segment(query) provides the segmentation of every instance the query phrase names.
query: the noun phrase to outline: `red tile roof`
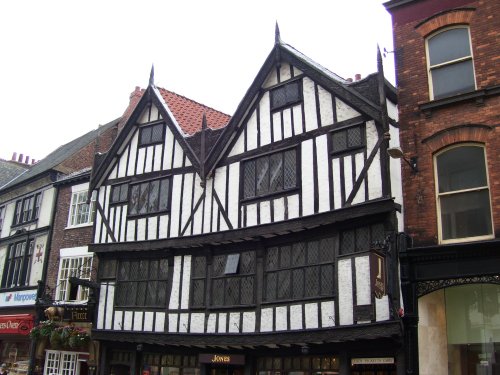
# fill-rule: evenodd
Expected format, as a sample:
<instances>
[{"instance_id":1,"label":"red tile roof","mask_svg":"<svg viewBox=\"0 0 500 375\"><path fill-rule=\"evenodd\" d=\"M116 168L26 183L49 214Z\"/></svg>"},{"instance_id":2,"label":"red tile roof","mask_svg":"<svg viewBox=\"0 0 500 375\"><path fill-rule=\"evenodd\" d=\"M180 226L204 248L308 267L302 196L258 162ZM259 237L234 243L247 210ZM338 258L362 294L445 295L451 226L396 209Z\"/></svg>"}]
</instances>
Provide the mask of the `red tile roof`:
<instances>
[{"instance_id":1,"label":"red tile roof","mask_svg":"<svg viewBox=\"0 0 500 375\"><path fill-rule=\"evenodd\" d=\"M203 114L206 114L207 126L213 130L225 127L228 123L231 117L221 112L163 88L158 88L158 90L167 104L175 119L183 131L187 135L192 135L201 131ZM119 129L123 126L130 116L137 105L145 90L138 87L130 94L130 101L129 105L125 111L120 122Z\"/></svg>"},{"instance_id":2,"label":"red tile roof","mask_svg":"<svg viewBox=\"0 0 500 375\"><path fill-rule=\"evenodd\" d=\"M228 115L209 107L175 93L159 87L158 89L171 111L180 126L185 133L191 135L201 131L203 114L206 114L207 126L213 130L225 127L228 123L231 117Z\"/></svg>"}]
</instances>

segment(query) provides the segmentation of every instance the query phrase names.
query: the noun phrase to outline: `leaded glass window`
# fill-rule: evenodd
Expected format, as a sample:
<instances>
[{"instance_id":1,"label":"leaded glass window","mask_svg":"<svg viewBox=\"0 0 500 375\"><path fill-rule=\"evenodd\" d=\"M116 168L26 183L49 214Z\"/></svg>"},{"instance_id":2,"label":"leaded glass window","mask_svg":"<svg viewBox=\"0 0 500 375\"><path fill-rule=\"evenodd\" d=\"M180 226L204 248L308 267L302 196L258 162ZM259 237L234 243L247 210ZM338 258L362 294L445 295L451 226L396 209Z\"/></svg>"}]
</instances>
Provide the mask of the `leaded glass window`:
<instances>
[{"instance_id":1,"label":"leaded glass window","mask_svg":"<svg viewBox=\"0 0 500 375\"><path fill-rule=\"evenodd\" d=\"M302 100L301 89L301 85L300 81L295 81L283 85L274 89L270 93L271 106L271 110L273 110L295 104Z\"/></svg>"},{"instance_id":2,"label":"leaded glass window","mask_svg":"<svg viewBox=\"0 0 500 375\"><path fill-rule=\"evenodd\" d=\"M291 149L263 156L253 159L245 161L243 165L243 199L249 199L265 196L270 194L284 192L298 187L297 170L297 149Z\"/></svg>"},{"instance_id":3,"label":"leaded glass window","mask_svg":"<svg viewBox=\"0 0 500 375\"><path fill-rule=\"evenodd\" d=\"M170 185L170 178L166 178L164 179L154 180L132 185L130 190L129 209L129 215L142 215L166 211L169 209Z\"/></svg>"},{"instance_id":4,"label":"leaded glass window","mask_svg":"<svg viewBox=\"0 0 500 375\"><path fill-rule=\"evenodd\" d=\"M164 124L157 124L155 125L142 127L140 130L139 139L139 146L146 146L154 144L162 143L164 139Z\"/></svg>"},{"instance_id":5,"label":"leaded glass window","mask_svg":"<svg viewBox=\"0 0 500 375\"><path fill-rule=\"evenodd\" d=\"M332 134L332 153L338 153L361 148L365 146L365 131L364 126L357 125L350 127L335 131Z\"/></svg>"},{"instance_id":6,"label":"leaded glass window","mask_svg":"<svg viewBox=\"0 0 500 375\"><path fill-rule=\"evenodd\" d=\"M384 227L382 223L377 223L369 226L364 226L342 231L340 235L341 240L340 243L340 254L343 255L366 251L370 250L373 244L384 241L385 233Z\"/></svg>"},{"instance_id":7,"label":"leaded glass window","mask_svg":"<svg viewBox=\"0 0 500 375\"><path fill-rule=\"evenodd\" d=\"M334 236L317 240L298 242L291 244L272 247L266 249L265 266L265 287L264 300L268 302L324 296L332 296L334 292L334 268L336 240Z\"/></svg>"}]
</instances>

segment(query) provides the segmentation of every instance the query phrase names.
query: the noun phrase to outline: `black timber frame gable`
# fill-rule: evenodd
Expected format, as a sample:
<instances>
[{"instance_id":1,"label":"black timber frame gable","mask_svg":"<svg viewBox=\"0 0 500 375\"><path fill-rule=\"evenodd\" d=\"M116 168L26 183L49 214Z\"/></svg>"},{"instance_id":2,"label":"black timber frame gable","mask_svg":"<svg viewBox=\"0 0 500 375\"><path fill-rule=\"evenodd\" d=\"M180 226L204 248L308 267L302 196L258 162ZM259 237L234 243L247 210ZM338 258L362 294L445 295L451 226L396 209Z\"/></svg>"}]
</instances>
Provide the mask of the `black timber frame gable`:
<instances>
[{"instance_id":1,"label":"black timber frame gable","mask_svg":"<svg viewBox=\"0 0 500 375\"><path fill-rule=\"evenodd\" d=\"M102 184L118 161L134 134L140 128L135 124L145 108L151 105L156 105L163 119L162 120L170 129L174 136L175 140L179 143L187 157L188 157L196 171L201 175L201 164L196 154L186 140L180 133L172 118L171 114L165 106L168 106L163 99L155 86L149 85L127 121L110 149L104 156L92 176L90 190L93 190Z\"/></svg>"},{"instance_id":2,"label":"black timber frame gable","mask_svg":"<svg viewBox=\"0 0 500 375\"><path fill-rule=\"evenodd\" d=\"M262 66L252 84L247 91L231 119L208 156L206 162L207 175L210 175L216 167L230 150L243 130L244 125L259 101L267 90L261 88L268 76L279 63L286 62L296 67L302 71L302 76L307 76L335 96L340 98L346 103L359 111L362 115L374 120L378 124L383 123L382 107L372 102L360 94L354 89L328 76L319 68L308 61L292 48L285 44L277 42ZM297 80L298 76L292 78Z\"/></svg>"}]
</instances>

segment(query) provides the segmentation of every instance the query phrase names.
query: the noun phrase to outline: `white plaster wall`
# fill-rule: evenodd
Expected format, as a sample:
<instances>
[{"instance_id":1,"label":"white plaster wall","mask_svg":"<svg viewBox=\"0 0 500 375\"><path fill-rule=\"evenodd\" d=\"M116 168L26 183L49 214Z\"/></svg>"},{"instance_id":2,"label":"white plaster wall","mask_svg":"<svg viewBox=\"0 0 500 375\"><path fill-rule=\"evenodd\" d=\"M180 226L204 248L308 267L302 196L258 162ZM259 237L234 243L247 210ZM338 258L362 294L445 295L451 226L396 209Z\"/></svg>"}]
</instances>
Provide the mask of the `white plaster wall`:
<instances>
[{"instance_id":1,"label":"white plaster wall","mask_svg":"<svg viewBox=\"0 0 500 375\"><path fill-rule=\"evenodd\" d=\"M173 159L172 161L172 152L174 141L174 137L172 132L168 126L167 125L166 129L164 145L164 149L165 149L163 156L163 170L167 170L172 168Z\"/></svg>"},{"instance_id":2,"label":"white plaster wall","mask_svg":"<svg viewBox=\"0 0 500 375\"><path fill-rule=\"evenodd\" d=\"M369 190L368 195L370 200L382 197L382 183L381 179L382 173L380 163L380 151L378 151L373 160L368 171ZM379 137L377 131L374 121L368 121L366 124L366 130L367 152L369 155L375 146L377 142Z\"/></svg>"},{"instance_id":3,"label":"white plaster wall","mask_svg":"<svg viewBox=\"0 0 500 375\"><path fill-rule=\"evenodd\" d=\"M51 225L52 215L54 205L55 193L56 189L52 187L42 191L41 199L41 203L38 221L37 222L37 227L39 228Z\"/></svg>"},{"instance_id":4,"label":"white plaster wall","mask_svg":"<svg viewBox=\"0 0 500 375\"><path fill-rule=\"evenodd\" d=\"M299 194L297 194L286 197L288 204L288 218L291 219L299 217Z\"/></svg>"},{"instance_id":5,"label":"white plaster wall","mask_svg":"<svg viewBox=\"0 0 500 375\"><path fill-rule=\"evenodd\" d=\"M118 166L117 175L118 178L126 177L127 160L129 146L127 146L123 152L119 157L118 163L117 166Z\"/></svg>"},{"instance_id":6,"label":"white plaster wall","mask_svg":"<svg viewBox=\"0 0 500 375\"><path fill-rule=\"evenodd\" d=\"M141 311L136 311L134 312L133 325L133 330L136 331L142 331L143 329L143 323L142 325L143 319L143 312Z\"/></svg>"},{"instance_id":7,"label":"white plaster wall","mask_svg":"<svg viewBox=\"0 0 500 375\"><path fill-rule=\"evenodd\" d=\"M356 301L357 305L366 305L371 304L371 294L370 277L370 273L369 256L361 256L355 258L355 264L356 286Z\"/></svg>"},{"instance_id":8,"label":"white plaster wall","mask_svg":"<svg viewBox=\"0 0 500 375\"><path fill-rule=\"evenodd\" d=\"M314 83L310 78L306 77L302 80L303 84L303 99L305 115L305 121L306 131L310 131L318 128L317 114L316 107L316 101Z\"/></svg>"},{"instance_id":9,"label":"white plaster wall","mask_svg":"<svg viewBox=\"0 0 500 375\"><path fill-rule=\"evenodd\" d=\"M281 116L280 112L277 112L273 113L272 118L273 136L274 142L277 142L283 139L281 123Z\"/></svg>"},{"instance_id":10,"label":"white plaster wall","mask_svg":"<svg viewBox=\"0 0 500 375\"><path fill-rule=\"evenodd\" d=\"M193 173L186 173L184 176L184 189L182 197L182 209L181 207L182 214L180 232L183 230L187 222L190 217L192 212L191 205L192 200L193 178ZM180 198L180 195L172 195L172 197L176 197ZM188 228L185 233L189 233L189 226Z\"/></svg>"},{"instance_id":11,"label":"white plaster wall","mask_svg":"<svg viewBox=\"0 0 500 375\"><path fill-rule=\"evenodd\" d=\"M163 145L155 145L154 148L154 153L153 170L155 171L159 171L161 170L162 154L163 149Z\"/></svg>"},{"instance_id":12,"label":"white plaster wall","mask_svg":"<svg viewBox=\"0 0 500 375\"><path fill-rule=\"evenodd\" d=\"M246 125L247 145L247 150L252 150L257 148L257 140L258 136L257 127L257 120L256 111L253 111Z\"/></svg>"},{"instance_id":13,"label":"white plaster wall","mask_svg":"<svg viewBox=\"0 0 500 375\"><path fill-rule=\"evenodd\" d=\"M135 231L135 220L128 220L127 223L127 228L126 233L127 231L126 238L127 236L127 241L134 241Z\"/></svg>"},{"instance_id":14,"label":"white plaster wall","mask_svg":"<svg viewBox=\"0 0 500 375\"><path fill-rule=\"evenodd\" d=\"M127 174L127 176L132 176L135 174L136 160L137 147L138 137L138 133L137 129L131 131L135 131L135 132L131 139L130 144L130 155L128 163ZM128 154L123 156L128 157Z\"/></svg>"},{"instance_id":15,"label":"white plaster wall","mask_svg":"<svg viewBox=\"0 0 500 375\"><path fill-rule=\"evenodd\" d=\"M155 315L155 332L164 332L165 330L165 323L166 321L165 312L156 312Z\"/></svg>"},{"instance_id":16,"label":"white plaster wall","mask_svg":"<svg viewBox=\"0 0 500 375\"><path fill-rule=\"evenodd\" d=\"M125 311L124 313L123 324L123 330L132 330L133 318L133 312L129 311Z\"/></svg>"},{"instance_id":17,"label":"white plaster wall","mask_svg":"<svg viewBox=\"0 0 500 375\"><path fill-rule=\"evenodd\" d=\"M285 207L284 204L285 198L281 197L281 198L274 199L272 203L273 204L274 214L274 220L275 222L284 220Z\"/></svg>"},{"instance_id":18,"label":"white plaster wall","mask_svg":"<svg viewBox=\"0 0 500 375\"><path fill-rule=\"evenodd\" d=\"M146 238L146 218L140 218L136 220L137 222L137 241L144 241Z\"/></svg>"},{"instance_id":19,"label":"white plaster wall","mask_svg":"<svg viewBox=\"0 0 500 375\"><path fill-rule=\"evenodd\" d=\"M301 105L297 105L292 108L293 117L294 129L294 131L295 135L302 134L303 132L303 126L302 109Z\"/></svg>"},{"instance_id":20,"label":"white plaster wall","mask_svg":"<svg viewBox=\"0 0 500 375\"><path fill-rule=\"evenodd\" d=\"M204 313L192 313L190 319L191 317L190 324L190 332L193 333L204 333L204 329L205 315Z\"/></svg>"},{"instance_id":21,"label":"white plaster wall","mask_svg":"<svg viewBox=\"0 0 500 375\"><path fill-rule=\"evenodd\" d=\"M240 313L238 312L233 312L229 313L229 324L228 331L231 333L239 333L241 329L240 324Z\"/></svg>"},{"instance_id":22,"label":"white plaster wall","mask_svg":"<svg viewBox=\"0 0 500 375\"><path fill-rule=\"evenodd\" d=\"M99 299L97 311L97 328L99 329L103 329L104 327L104 315L106 298L107 284L105 283L101 283L100 288Z\"/></svg>"},{"instance_id":23,"label":"white plaster wall","mask_svg":"<svg viewBox=\"0 0 500 375\"><path fill-rule=\"evenodd\" d=\"M181 302L180 309L189 309L189 296L191 276L191 268L192 262L191 255L187 255L183 257L183 268L182 277Z\"/></svg>"},{"instance_id":24,"label":"white plaster wall","mask_svg":"<svg viewBox=\"0 0 500 375\"><path fill-rule=\"evenodd\" d=\"M119 164L117 163L113 168L108 177L108 179L115 179L117 176L117 171Z\"/></svg>"},{"instance_id":25,"label":"white plaster wall","mask_svg":"<svg viewBox=\"0 0 500 375\"><path fill-rule=\"evenodd\" d=\"M271 308L265 308L261 310L261 332L269 332L273 330L273 309Z\"/></svg>"},{"instance_id":26,"label":"white plaster wall","mask_svg":"<svg viewBox=\"0 0 500 375\"><path fill-rule=\"evenodd\" d=\"M4 275L3 274L4 269L5 265L5 262L7 251L8 246L0 246L0 274Z\"/></svg>"},{"instance_id":27,"label":"white plaster wall","mask_svg":"<svg viewBox=\"0 0 500 375\"><path fill-rule=\"evenodd\" d=\"M178 332L178 323L179 315L174 313L175 314L170 313L172 314L168 314L168 332L172 333L177 332Z\"/></svg>"},{"instance_id":28,"label":"white plaster wall","mask_svg":"<svg viewBox=\"0 0 500 375\"><path fill-rule=\"evenodd\" d=\"M206 196L200 204L194 214L192 226L193 228L193 234L202 234L202 223L203 213L204 201L206 201ZM198 174L196 172L194 175L195 182L194 180L194 188L195 192L194 194L193 209L195 208L199 201L205 189L201 187L201 180Z\"/></svg>"},{"instance_id":29,"label":"white plaster wall","mask_svg":"<svg viewBox=\"0 0 500 375\"><path fill-rule=\"evenodd\" d=\"M218 317L218 333L226 333L227 329L227 314L225 313L220 313Z\"/></svg>"},{"instance_id":30,"label":"white plaster wall","mask_svg":"<svg viewBox=\"0 0 500 375\"><path fill-rule=\"evenodd\" d=\"M336 105L337 121L339 122L350 119L355 117L360 116L360 113L355 110L344 102L338 98L336 96L335 101Z\"/></svg>"},{"instance_id":31,"label":"white plaster wall","mask_svg":"<svg viewBox=\"0 0 500 375\"><path fill-rule=\"evenodd\" d=\"M155 312L148 311L146 313L145 311L144 326L144 331L148 331L151 332L153 331L154 313Z\"/></svg>"},{"instance_id":32,"label":"white plaster wall","mask_svg":"<svg viewBox=\"0 0 500 375\"><path fill-rule=\"evenodd\" d=\"M305 323L306 329L314 329L319 327L318 316L318 304L316 303L307 303L309 304L305 304L304 308L305 316Z\"/></svg>"},{"instance_id":33,"label":"white plaster wall","mask_svg":"<svg viewBox=\"0 0 500 375\"><path fill-rule=\"evenodd\" d=\"M389 300L387 294L380 299L376 298L375 303L376 321L383 321L388 320L390 319Z\"/></svg>"},{"instance_id":34,"label":"white plaster wall","mask_svg":"<svg viewBox=\"0 0 500 375\"><path fill-rule=\"evenodd\" d=\"M387 100L386 99L388 116L394 120L397 121L399 120L398 112L398 108L397 105L389 100Z\"/></svg>"},{"instance_id":35,"label":"white plaster wall","mask_svg":"<svg viewBox=\"0 0 500 375\"><path fill-rule=\"evenodd\" d=\"M282 64L280 67L279 74L280 72L280 81L283 82L284 82L290 79L291 77L291 66L288 64Z\"/></svg>"},{"instance_id":36,"label":"white plaster wall","mask_svg":"<svg viewBox=\"0 0 500 375\"><path fill-rule=\"evenodd\" d=\"M346 259L342 259L338 261L338 282L339 304L339 325L349 325L353 324L353 301L352 278L351 259L350 258Z\"/></svg>"},{"instance_id":37,"label":"white plaster wall","mask_svg":"<svg viewBox=\"0 0 500 375\"><path fill-rule=\"evenodd\" d=\"M215 333L216 331L217 316L215 313L211 313L208 318L207 323L206 333Z\"/></svg>"},{"instance_id":38,"label":"white plaster wall","mask_svg":"<svg viewBox=\"0 0 500 375\"><path fill-rule=\"evenodd\" d=\"M123 205L121 209L121 223L120 240L121 242L125 242L126 241L125 234L125 230L127 223L127 217L128 209L127 205Z\"/></svg>"},{"instance_id":39,"label":"white plaster wall","mask_svg":"<svg viewBox=\"0 0 500 375\"><path fill-rule=\"evenodd\" d=\"M261 146L271 143L271 134L270 111L270 99L269 92L266 92L262 97L259 103L260 121Z\"/></svg>"},{"instance_id":40,"label":"white plaster wall","mask_svg":"<svg viewBox=\"0 0 500 375\"><path fill-rule=\"evenodd\" d=\"M173 168L179 168L183 166L184 154L183 150L178 142L174 139L175 151L173 157Z\"/></svg>"},{"instance_id":41,"label":"white plaster wall","mask_svg":"<svg viewBox=\"0 0 500 375\"><path fill-rule=\"evenodd\" d=\"M237 228L238 224L239 197L239 188L230 188L228 194L228 206L227 210L228 216L233 228ZM239 186L239 182L240 162L234 163L229 166L229 179L230 183L229 186Z\"/></svg>"},{"instance_id":42,"label":"white plaster wall","mask_svg":"<svg viewBox=\"0 0 500 375\"><path fill-rule=\"evenodd\" d=\"M262 86L262 87L267 88L277 84L278 82L277 76L275 70L273 69L269 74L265 80Z\"/></svg>"},{"instance_id":43,"label":"white plaster wall","mask_svg":"<svg viewBox=\"0 0 500 375\"><path fill-rule=\"evenodd\" d=\"M256 326L256 316L255 312L251 311L252 312L244 312L243 315L243 323L242 332L249 333L255 332Z\"/></svg>"},{"instance_id":44,"label":"white plaster wall","mask_svg":"<svg viewBox=\"0 0 500 375\"><path fill-rule=\"evenodd\" d=\"M365 164L365 161L363 153L358 153L354 155L356 170L356 181L358 180ZM353 204L363 203L365 200L365 193L366 179L364 179L359 188L358 191L355 196L352 203Z\"/></svg>"},{"instance_id":45,"label":"white plaster wall","mask_svg":"<svg viewBox=\"0 0 500 375\"><path fill-rule=\"evenodd\" d=\"M271 222L271 216L270 201L264 201L259 203L260 207L260 224L266 224Z\"/></svg>"},{"instance_id":46,"label":"white plaster wall","mask_svg":"<svg viewBox=\"0 0 500 375\"><path fill-rule=\"evenodd\" d=\"M34 245L34 254L41 250L43 254L43 261L39 262L38 263L35 254L32 258L31 272L29 282L29 286L35 286L39 280L42 280L43 271L43 267L44 263L48 261L48 254L49 252L47 248L47 242L48 236L44 235L42 236L36 237Z\"/></svg>"},{"instance_id":47,"label":"white plaster wall","mask_svg":"<svg viewBox=\"0 0 500 375\"><path fill-rule=\"evenodd\" d=\"M333 301L326 301L321 303L321 319L322 323L321 325L323 328L328 327L333 327L335 324L335 302Z\"/></svg>"},{"instance_id":48,"label":"white plaster wall","mask_svg":"<svg viewBox=\"0 0 500 375\"><path fill-rule=\"evenodd\" d=\"M188 323L189 325L189 314L187 313L182 313L180 314L179 315L179 327L178 332L181 333L187 333L189 328Z\"/></svg>"},{"instance_id":49,"label":"white plaster wall","mask_svg":"<svg viewBox=\"0 0 500 375\"><path fill-rule=\"evenodd\" d=\"M319 212L324 212L330 210L330 197L329 182L328 167L330 162L330 158L328 152L328 135L323 135L316 138L317 160L318 186Z\"/></svg>"},{"instance_id":50,"label":"white plaster wall","mask_svg":"<svg viewBox=\"0 0 500 375\"><path fill-rule=\"evenodd\" d=\"M320 105L320 111L321 125L324 126L332 125L334 122L332 102L332 95L327 91L320 86L318 86L318 90Z\"/></svg>"},{"instance_id":51,"label":"white plaster wall","mask_svg":"<svg viewBox=\"0 0 500 375\"><path fill-rule=\"evenodd\" d=\"M292 113L290 108L286 108L288 109L283 110L283 130L284 128L283 138L290 138L293 134L293 130L291 117L291 113Z\"/></svg>"},{"instance_id":52,"label":"white plaster wall","mask_svg":"<svg viewBox=\"0 0 500 375\"><path fill-rule=\"evenodd\" d=\"M106 295L107 293L107 301L105 313L104 328L107 329L112 329L112 324L114 312L114 303L115 287L115 283L109 283L107 286Z\"/></svg>"},{"instance_id":53,"label":"white plaster wall","mask_svg":"<svg viewBox=\"0 0 500 375\"><path fill-rule=\"evenodd\" d=\"M226 175L226 166L215 169L214 180L214 191L218 196L222 206L225 210L224 203L225 205ZM218 213L218 205L214 200L214 205L213 216L212 220L215 225L214 228L216 228L217 219ZM221 219L221 226L224 221L225 220Z\"/></svg>"},{"instance_id":54,"label":"white plaster wall","mask_svg":"<svg viewBox=\"0 0 500 375\"><path fill-rule=\"evenodd\" d=\"M302 196L302 207L304 216L310 215L314 213L314 188L313 167L312 169L313 161L313 140L306 140L301 143L301 152Z\"/></svg>"},{"instance_id":55,"label":"white plaster wall","mask_svg":"<svg viewBox=\"0 0 500 375\"><path fill-rule=\"evenodd\" d=\"M228 155L229 157L241 154L244 152L244 142L245 136L244 132L241 132L231 150Z\"/></svg>"},{"instance_id":56,"label":"white plaster wall","mask_svg":"<svg viewBox=\"0 0 500 375\"><path fill-rule=\"evenodd\" d=\"M123 318L123 311L116 311L114 315L114 322L113 329L116 330L123 330L122 322Z\"/></svg>"},{"instance_id":57,"label":"white plaster wall","mask_svg":"<svg viewBox=\"0 0 500 375\"><path fill-rule=\"evenodd\" d=\"M177 309L179 308L180 286L181 288L180 282L180 278L182 262L182 256L174 256L174 269L172 279L172 284L171 293L169 301L169 309Z\"/></svg>"},{"instance_id":58,"label":"white plaster wall","mask_svg":"<svg viewBox=\"0 0 500 375\"><path fill-rule=\"evenodd\" d=\"M331 164L333 181L330 183L333 183L333 189L334 209L342 208L340 207L342 206L341 185L342 181L340 177L340 163L339 158L333 158Z\"/></svg>"},{"instance_id":59,"label":"white plaster wall","mask_svg":"<svg viewBox=\"0 0 500 375\"><path fill-rule=\"evenodd\" d=\"M303 315L302 306L300 305L291 305L290 308L290 329L293 330L303 329Z\"/></svg>"},{"instance_id":60,"label":"white plaster wall","mask_svg":"<svg viewBox=\"0 0 500 375\"><path fill-rule=\"evenodd\" d=\"M276 331L283 331L288 329L288 323L287 325L288 319L287 315L288 311L287 306L278 306L275 311L276 315L276 321L275 323Z\"/></svg>"},{"instance_id":61,"label":"white plaster wall","mask_svg":"<svg viewBox=\"0 0 500 375\"><path fill-rule=\"evenodd\" d=\"M148 122L149 120L149 109L150 108L146 107L144 109L138 118L138 119L137 123L142 124L144 124Z\"/></svg>"},{"instance_id":62,"label":"white plaster wall","mask_svg":"<svg viewBox=\"0 0 500 375\"><path fill-rule=\"evenodd\" d=\"M149 240L153 240L157 239L158 216L152 216L147 219L147 239Z\"/></svg>"},{"instance_id":63,"label":"white plaster wall","mask_svg":"<svg viewBox=\"0 0 500 375\"><path fill-rule=\"evenodd\" d=\"M179 224L180 206L181 204L180 199L171 199L171 211L170 216L172 219L171 224L170 222L171 228L170 233L171 237L175 237L180 233ZM172 197L180 197L181 188L182 184L182 175L174 175L172 181Z\"/></svg>"}]
</instances>

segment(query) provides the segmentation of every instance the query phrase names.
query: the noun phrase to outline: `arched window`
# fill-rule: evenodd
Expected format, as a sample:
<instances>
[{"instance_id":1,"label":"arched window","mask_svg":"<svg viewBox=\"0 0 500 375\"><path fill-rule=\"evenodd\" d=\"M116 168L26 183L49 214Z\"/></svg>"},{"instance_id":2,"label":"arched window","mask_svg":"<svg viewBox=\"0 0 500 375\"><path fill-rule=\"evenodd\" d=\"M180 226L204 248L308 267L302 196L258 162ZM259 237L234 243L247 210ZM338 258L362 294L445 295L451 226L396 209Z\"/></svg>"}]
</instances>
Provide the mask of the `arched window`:
<instances>
[{"instance_id":1,"label":"arched window","mask_svg":"<svg viewBox=\"0 0 500 375\"><path fill-rule=\"evenodd\" d=\"M493 237L488 179L485 152L484 147L474 144L465 144L452 147L440 153L435 156L435 168L436 180L439 234L441 243L484 239Z\"/></svg>"},{"instance_id":2,"label":"arched window","mask_svg":"<svg viewBox=\"0 0 500 375\"><path fill-rule=\"evenodd\" d=\"M456 27L440 31L432 35L426 40L429 81L431 99L437 99L475 90L475 81L472 55L469 31L469 27Z\"/></svg>"}]
</instances>

